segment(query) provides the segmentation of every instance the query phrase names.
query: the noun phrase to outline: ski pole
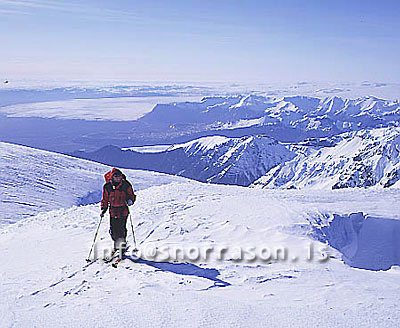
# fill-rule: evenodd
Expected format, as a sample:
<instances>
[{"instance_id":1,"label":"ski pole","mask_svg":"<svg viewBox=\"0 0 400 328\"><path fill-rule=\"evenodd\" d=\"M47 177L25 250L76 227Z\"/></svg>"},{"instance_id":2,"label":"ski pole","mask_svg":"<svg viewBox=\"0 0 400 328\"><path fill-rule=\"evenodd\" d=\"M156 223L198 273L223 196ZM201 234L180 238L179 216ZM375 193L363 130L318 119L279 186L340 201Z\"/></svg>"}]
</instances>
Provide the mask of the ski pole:
<instances>
[{"instance_id":1,"label":"ski pole","mask_svg":"<svg viewBox=\"0 0 400 328\"><path fill-rule=\"evenodd\" d=\"M97 227L97 228L94 238L89 254L88 258L85 260L88 262L92 261L90 259L90 258L93 248L95 244L95 243L99 230L103 217L102 215L100 218L100 221Z\"/></svg>"},{"instance_id":2,"label":"ski pole","mask_svg":"<svg viewBox=\"0 0 400 328\"><path fill-rule=\"evenodd\" d=\"M135 235L134 231L133 224L130 212L129 215L131 226L133 238L134 243L134 247L133 252L137 252L138 250L136 246L136 242Z\"/></svg>"}]
</instances>

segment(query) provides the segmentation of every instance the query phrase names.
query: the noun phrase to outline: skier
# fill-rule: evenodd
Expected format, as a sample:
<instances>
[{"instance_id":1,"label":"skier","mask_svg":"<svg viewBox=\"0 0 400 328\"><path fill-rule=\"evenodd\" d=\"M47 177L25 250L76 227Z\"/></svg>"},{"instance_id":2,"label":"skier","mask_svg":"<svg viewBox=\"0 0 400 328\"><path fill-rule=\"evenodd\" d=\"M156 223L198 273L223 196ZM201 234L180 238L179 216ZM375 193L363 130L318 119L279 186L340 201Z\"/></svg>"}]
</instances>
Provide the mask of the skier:
<instances>
[{"instance_id":1,"label":"skier","mask_svg":"<svg viewBox=\"0 0 400 328\"><path fill-rule=\"evenodd\" d=\"M110 221L110 233L111 237L114 242L114 253L118 250L125 251L126 245L127 227L126 229L127 218L129 214L129 206L133 205L136 199L136 196L133 191L132 185L127 180L125 175L117 168L113 168L111 171L105 174L106 183L103 187L103 194L101 204L101 212L100 216L103 217L109 207Z\"/></svg>"}]
</instances>

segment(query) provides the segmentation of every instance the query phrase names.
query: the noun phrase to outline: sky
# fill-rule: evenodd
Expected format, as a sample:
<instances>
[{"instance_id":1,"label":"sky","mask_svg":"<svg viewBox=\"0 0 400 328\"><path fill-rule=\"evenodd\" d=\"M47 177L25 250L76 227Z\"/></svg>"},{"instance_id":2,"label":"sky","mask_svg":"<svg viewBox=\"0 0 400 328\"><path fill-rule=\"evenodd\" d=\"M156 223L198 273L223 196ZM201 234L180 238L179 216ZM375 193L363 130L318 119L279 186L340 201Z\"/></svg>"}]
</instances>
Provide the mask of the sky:
<instances>
[{"instance_id":1,"label":"sky","mask_svg":"<svg viewBox=\"0 0 400 328\"><path fill-rule=\"evenodd\" d=\"M229 0L177 1L161 0L96 0L77 1L31 0L0 0L0 79L72 79L91 80L102 79L139 81L280 82L316 81L335 82L400 82L400 67L398 59L400 52L400 0L363 1L353 0L317 1Z\"/></svg>"}]
</instances>

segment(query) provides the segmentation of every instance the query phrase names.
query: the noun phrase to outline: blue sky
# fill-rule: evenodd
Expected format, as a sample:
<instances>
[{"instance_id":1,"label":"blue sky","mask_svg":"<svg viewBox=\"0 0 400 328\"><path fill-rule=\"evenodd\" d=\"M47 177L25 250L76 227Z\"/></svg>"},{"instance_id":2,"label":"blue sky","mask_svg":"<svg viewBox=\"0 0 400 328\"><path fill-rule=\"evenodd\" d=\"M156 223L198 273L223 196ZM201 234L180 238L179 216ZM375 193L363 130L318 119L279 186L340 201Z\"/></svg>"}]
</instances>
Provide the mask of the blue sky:
<instances>
[{"instance_id":1,"label":"blue sky","mask_svg":"<svg viewBox=\"0 0 400 328\"><path fill-rule=\"evenodd\" d=\"M118 0L108 1L0 0L0 77L12 78L101 79L180 81L292 82L301 81L355 82L364 81L400 82L400 67L398 59L400 52L400 1L353 1L349 0L321 1L251 1L219 0L190 1L154 1Z\"/></svg>"}]
</instances>

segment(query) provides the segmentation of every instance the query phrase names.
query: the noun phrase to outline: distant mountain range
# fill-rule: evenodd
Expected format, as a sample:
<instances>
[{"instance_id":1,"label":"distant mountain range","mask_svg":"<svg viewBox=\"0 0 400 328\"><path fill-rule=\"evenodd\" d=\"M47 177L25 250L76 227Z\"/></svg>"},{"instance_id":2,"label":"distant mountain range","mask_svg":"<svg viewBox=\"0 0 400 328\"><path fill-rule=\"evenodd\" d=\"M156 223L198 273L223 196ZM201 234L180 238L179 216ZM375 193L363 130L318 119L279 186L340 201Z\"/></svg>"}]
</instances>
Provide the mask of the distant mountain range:
<instances>
[{"instance_id":1,"label":"distant mountain range","mask_svg":"<svg viewBox=\"0 0 400 328\"><path fill-rule=\"evenodd\" d=\"M310 137L321 137L332 136L344 132L387 126L397 126L400 119L400 103L396 101L390 101L372 97L366 97L355 99L345 99L334 96L321 99L313 97L297 96L280 98L256 95L240 95L236 96L216 97L204 97L201 102L188 102L157 105L152 111L138 121L157 126L167 126L173 129L180 129L184 126L204 125L204 131L217 130L223 135L234 137L246 135L265 134L284 142L297 142Z\"/></svg>"},{"instance_id":2,"label":"distant mountain range","mask_svg":"<svg viewBox=\"0 0 400 328\"><path fill-rule=\"evenodd\" d=\"M6 106L0 112L0 140L63 153L70 153L77 150L94 151L104 146L113 145L124 147L144 145L171 144L184 143L201 137L218 135L230 138L238 138L246 136L264 135L286 143L299 143L311 138L326 138L345 132L389 126L397 126L400 118L400 105L398 101L392 101L371 97L348 99L336 97L320 98L305 96L293 96L279 97L257 94L218 96L209 96L195 102L176 102L156 105L151 112L138 119L118 121L122 108L113 110L112 97L126 97L134 95L172 95L207 94L210 90L190 88L182 89L167 88L163 92L144 87L116 87L112 88L87 89L77 88L48 90L43 92L28 90L4 90L0 95L0 107L12 103L61 99L90 98L92 101L78 101L79 105L76 109L74 104L60 102L32 106L28 105L8 110L14 110L24 117L8 116ZM123 111L138 111L136 107L130 108L128 102L123 105ZM93 120L97 117L112 117L112 121L108 120ZM91 98L103 98L109 97L107 101L95 101ZM67 119L70 117L82 117L82 119ZM102 105L107 107L106 114ZM85 116L93 119L84 120Z\"/></svg>"},{"instance_id":3,"label":"distant mountain range","mask_svg":"<svg viewBox=\"0 0 400 328\"><path fill-rule=\"evenodd\" d=\"M187 102L157 105L153 110L137 121L157 133L165 132L167 143L169 135L210 135L196 138L188 142L142 147L121 148L114 146L106 146L94 152L74 152L73 155L111 165L129 168L144 169L183 176L201 181L267 188L309 188L388 187L396 186L399 175L399 149L398 140L400 116L400 103L371 97L344 99L335 96L322 99L300 96L278 98L256 95L239 96L205 97L199 102Z\"/></svg>"},{"instance_id":4,"label":"distant mountain range","mask_svg":"<svg viewBox=\"0 0 400 328\"><path fill-rule=\"evenodd\" d=\"M58 119L47 117L8 117L5 111L0 114L1 140L58 152L96 161L105 164L127 168L151 170L190 178L206 182L273 188L321 188L374 187L398 187L398 153L397 134L400 127L400 102L381 99L372 96L349 99L333 96L321 99L309 96L289 96L279 97L258 93L243 95L208 96L197 102L177 102L157 105L149 112L137 120L125 121ZM130 96L134 94L151 94L155 92L151 87L121 87L83 89L85 88L54 89L43 92L28 90L3 90L4 101L24 102L30 100L41 101L40 97L73 99L79 97L96 98ZM181 88L166 87L156 94L191 94L191 87ZM201 88L193 89L196 94L203 92Z\"/></svg>"}]
</instances>

